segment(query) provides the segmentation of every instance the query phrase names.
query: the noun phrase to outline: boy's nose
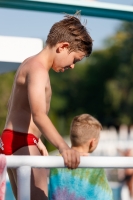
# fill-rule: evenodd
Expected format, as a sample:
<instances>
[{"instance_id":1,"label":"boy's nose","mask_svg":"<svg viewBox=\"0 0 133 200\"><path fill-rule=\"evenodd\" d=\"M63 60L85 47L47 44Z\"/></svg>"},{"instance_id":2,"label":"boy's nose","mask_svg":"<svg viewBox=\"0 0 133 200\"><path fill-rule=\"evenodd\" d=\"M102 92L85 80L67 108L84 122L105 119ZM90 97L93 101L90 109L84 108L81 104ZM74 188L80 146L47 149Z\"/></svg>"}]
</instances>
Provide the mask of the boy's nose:
<instances>
[{"instance_id":1,"label":"boy's nose","mask_svg":"<svg viewBox=\"0 0 133 200\"><path fill-rule=\"evenodd\" d=\"M73 63L71 66L70 64L70 68L73 69L75 65Z\"/></svg>"}]
</instances>

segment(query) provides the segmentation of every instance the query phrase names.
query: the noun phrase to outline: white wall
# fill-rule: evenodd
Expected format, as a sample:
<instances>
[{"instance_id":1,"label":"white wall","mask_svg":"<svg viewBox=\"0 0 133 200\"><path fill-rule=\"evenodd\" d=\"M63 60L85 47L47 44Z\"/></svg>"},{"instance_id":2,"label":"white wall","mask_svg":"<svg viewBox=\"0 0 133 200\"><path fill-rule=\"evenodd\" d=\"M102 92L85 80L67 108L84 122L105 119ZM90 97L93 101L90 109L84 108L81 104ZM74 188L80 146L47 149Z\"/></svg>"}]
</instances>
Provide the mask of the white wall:
<instances>
[{"instance_id":1,"label":"white wall","mask_svg":"<svg viewBox=\"0 0 133 200\"><path fill-rule=\"evenodd\" d=\"M0 73L8 72L9 71L16 70L20 63L28 57L36 54L42 50L43 46L43 41L40 39L36 38L16 37L0 36Z\"/></svg>"}]
</instances>

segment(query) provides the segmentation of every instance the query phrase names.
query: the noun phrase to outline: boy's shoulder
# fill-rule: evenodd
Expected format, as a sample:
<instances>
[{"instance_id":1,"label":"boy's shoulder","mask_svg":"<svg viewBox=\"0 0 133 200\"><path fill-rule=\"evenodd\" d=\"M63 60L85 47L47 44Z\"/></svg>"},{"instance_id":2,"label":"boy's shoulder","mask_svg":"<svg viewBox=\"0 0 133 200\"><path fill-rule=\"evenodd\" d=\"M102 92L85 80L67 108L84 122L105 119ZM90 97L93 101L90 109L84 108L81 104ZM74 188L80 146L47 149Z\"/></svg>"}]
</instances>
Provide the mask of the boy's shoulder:
<instances>
[{"instance_id":1,"label":"boy's shoulder","mask_svg":"<svg viewBox=\"0 0 133 200\"><path fill-rule=\"evenodd\" d=\"M28 58L24 61L23 62L20 66L18 70L20 69L21 70L26 72L26 74L27 74L31 76L31 75L35 75L37 76L38 74L43 75L43 74L48 75L48 73L47 66L43 66L45 65L37 58L39 57L34 56L29 58Z\"/></svg>"}]
</instances>

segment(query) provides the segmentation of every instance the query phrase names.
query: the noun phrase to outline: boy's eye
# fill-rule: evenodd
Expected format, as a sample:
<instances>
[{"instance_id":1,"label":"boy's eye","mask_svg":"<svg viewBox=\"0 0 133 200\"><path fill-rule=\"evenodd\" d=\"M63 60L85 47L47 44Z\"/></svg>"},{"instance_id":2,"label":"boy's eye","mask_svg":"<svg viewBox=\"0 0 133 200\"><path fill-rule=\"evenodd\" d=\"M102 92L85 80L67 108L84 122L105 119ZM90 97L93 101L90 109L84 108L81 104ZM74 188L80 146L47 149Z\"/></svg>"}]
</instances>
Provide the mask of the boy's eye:
<instances>
[{"instance_id":1,"label":"boy's eye","mask_svg":"<svg viewBox=\"0 0 133 200\"><path fill-rule=\"evenodd\" d=\"M73 64L76 64L74 63L78 62L78 60L74 60Z\"/></svg>"}]
</instances>

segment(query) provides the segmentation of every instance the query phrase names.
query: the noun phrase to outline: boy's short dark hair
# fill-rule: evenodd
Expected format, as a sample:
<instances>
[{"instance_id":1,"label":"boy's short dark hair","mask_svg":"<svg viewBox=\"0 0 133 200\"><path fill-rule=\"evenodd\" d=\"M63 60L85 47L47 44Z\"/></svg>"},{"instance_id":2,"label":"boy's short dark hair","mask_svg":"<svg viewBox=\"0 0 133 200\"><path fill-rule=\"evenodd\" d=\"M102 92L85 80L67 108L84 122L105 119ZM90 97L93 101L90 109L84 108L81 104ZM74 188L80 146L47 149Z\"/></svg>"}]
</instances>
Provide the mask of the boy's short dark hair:
<instances>
[{"instance_id":1,"label":"boy's short dark hair","mask_svg":"<svg viewBox=\"0 0 133 200\"><path fill-rule=\"evenodd\" d=\"M90 115L88 114L82 114L73 118L70 129L70 138L73 146L79 146L88 141L89 139L94 138L98 138L100 133L100 131L102 128L102 126L100 122L96 119Z\"/></svg>"},{"instance_id":2,"label":"boy's short dark hair","mask_svg":"<svg viewBox=\"0 0 133 200\"><path fill-rule=\"evenodd\" d=\"M65 19L62 20L54 24L51 28L49 33L47 37L46 44L51 47L53 47L58 43L63 42L67 42L70 44L69 51L69 52L76 51L81 51L85 53L86 57L90 55L92 51L92 40L84 25L82 25L78 17L79 16L79 12L73 16L67 15L65 15Z\"/></svg>"}]
</instances>

